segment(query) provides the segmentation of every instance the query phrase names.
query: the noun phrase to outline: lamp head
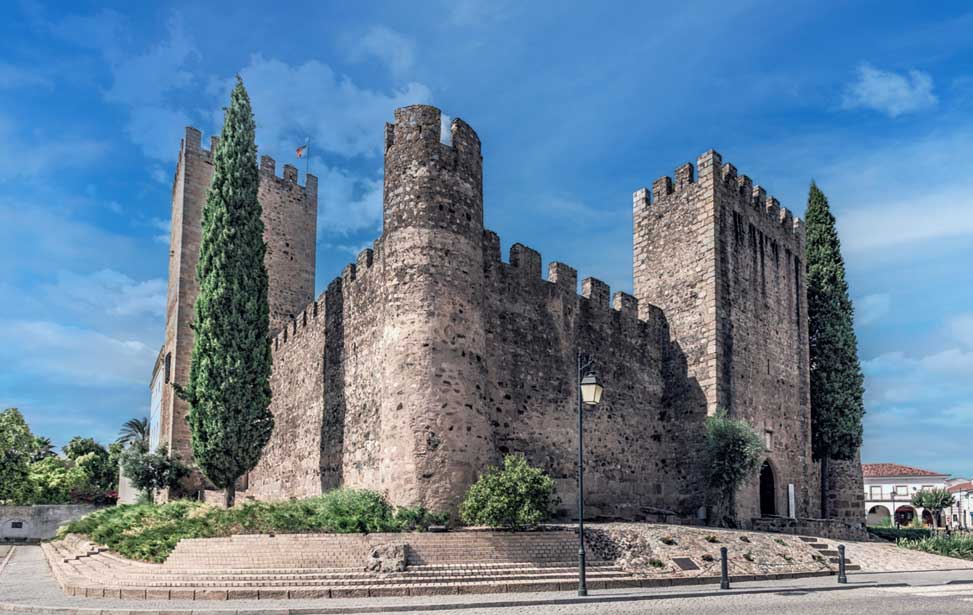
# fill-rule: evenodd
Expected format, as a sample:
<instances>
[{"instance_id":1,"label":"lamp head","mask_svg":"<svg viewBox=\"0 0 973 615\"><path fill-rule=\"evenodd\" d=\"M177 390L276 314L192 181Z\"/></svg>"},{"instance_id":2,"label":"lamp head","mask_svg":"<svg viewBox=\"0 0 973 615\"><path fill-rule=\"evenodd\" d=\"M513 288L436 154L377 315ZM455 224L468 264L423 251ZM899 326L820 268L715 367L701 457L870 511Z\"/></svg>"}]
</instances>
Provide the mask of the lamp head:
<instances>
[{"instance_id":1,"label":"lamp head","mask_svg":"<svg viewBox=\"0 0 973 615\"><path fill-rule=\"evenodd\" d=\"M590 372L583 377L580 383L581 394L582 400L585 405L593 406L600 403L603 391L603 387L594 372Z\"/></svg>"}]
</instances>

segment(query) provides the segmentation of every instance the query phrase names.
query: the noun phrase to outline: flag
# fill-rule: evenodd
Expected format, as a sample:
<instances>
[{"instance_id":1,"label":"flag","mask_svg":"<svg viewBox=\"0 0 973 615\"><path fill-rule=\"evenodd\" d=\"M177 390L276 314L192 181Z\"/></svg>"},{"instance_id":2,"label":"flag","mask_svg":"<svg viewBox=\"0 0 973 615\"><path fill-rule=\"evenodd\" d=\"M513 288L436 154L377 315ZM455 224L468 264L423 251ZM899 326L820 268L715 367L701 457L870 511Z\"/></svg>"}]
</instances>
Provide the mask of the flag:
<instances>
[{"instance_id":1,"label":"flag","mask_svg":"<svg viewBox=\"0 0 973 615\"><path fill-rule=\"evenodd\" d=\"M306 152L308 146L309 145L305 144L296 149L296 152L297 158L303 158Z\"/></svg>"}]
</instances>

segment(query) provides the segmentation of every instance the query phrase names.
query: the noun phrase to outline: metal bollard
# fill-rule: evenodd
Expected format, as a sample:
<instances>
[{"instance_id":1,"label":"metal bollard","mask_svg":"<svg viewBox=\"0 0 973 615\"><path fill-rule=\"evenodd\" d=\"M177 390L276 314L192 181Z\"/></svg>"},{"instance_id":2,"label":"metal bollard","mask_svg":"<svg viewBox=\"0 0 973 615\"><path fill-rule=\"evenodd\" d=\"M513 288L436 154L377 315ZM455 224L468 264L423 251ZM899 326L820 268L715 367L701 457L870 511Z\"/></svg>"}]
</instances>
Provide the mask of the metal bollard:
<instances>
[{"instance_id":1,"label":"metal bollard","mask_svg":"<svg viewBox=\"0 0 973 615\"><path fill-rule=\"evenodd\" d=\"M837 580L839 584L843 584L847 583L846 567L845 558L845 545L838 545L837 550L838 548L839 566L838 578Z\"/></svg>"},{"instance_id":2,"label":"metal bollard","mask_svg":"<svg viewBox=\"0 0 973 615\"><path fill-rule=\"evenodd\" d=\"M728 550L725 546L720 548L721 566L721 573L720 590L726 590L730 589L730 586L728 572Z\"/></svg>"}]
</instances>

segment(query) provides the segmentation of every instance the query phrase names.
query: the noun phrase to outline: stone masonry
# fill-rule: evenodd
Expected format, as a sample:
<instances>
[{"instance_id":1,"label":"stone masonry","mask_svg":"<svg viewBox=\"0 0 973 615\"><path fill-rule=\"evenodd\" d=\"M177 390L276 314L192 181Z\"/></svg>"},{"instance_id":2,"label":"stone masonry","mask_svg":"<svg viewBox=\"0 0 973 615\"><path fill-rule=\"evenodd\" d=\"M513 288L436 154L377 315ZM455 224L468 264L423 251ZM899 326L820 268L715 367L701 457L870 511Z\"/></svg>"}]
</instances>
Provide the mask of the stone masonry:
<instances>
[{"instance_id":1,"label":"stone masonry","mask_svg":"<svg viewBox=\"0 0 973 615\"><path fill-rule=\"evenodd\" d=\"M212 156L219 139L212 137L210 151L202 148L200 130L187 128L179 153L172 194L172 212L165 339L155 369L164 371L165 384L188 382L193 341L193 308L198 291L196 272L200 246L202 213L213 172ZM285 164L283 178L277 177L274 160L264 155L260 161L260 182L258 198L263 208L264 236L267 246L265 261L268 272L271 331L278 331L313 299L317 206L317 177L309 176L304 187L297 185L297 168ZM171 386L164 386L162 392L160 442L184 459L191 459L186 403L176 396Z\"/></svg>"},{"instance_id":2,"label":"stone masonry","mask_svg":"<svg viewBox=\"0 0 973 615\"><path fill-rule=\"evenodd\" d=\"M713 151L634 195L634 296L610 290L600 279L584 278L579 296L577 271L564 263L550 262L543 277L541 254L517 242L503 261L499 236L483 227L481 142L471 127L457 118L441 136L439 109L421 105L398 109L385 134L384 226L382 234L313 301L315 177L302 189L291 166L277 179L270 159L263 158L261 180L271 285L274 434L248 479L245 495L262 500L312 496L340 485L382 491L392 502L454 512L465 490L485 468L509 452L520 452L555 477L563 518L570 516L576 494L576 354L590 355L606 389L601 406L586 411L586 506L592 517L639 519L669 516L696 520L705 505L700 462L704 418L720 407L749 420L767 440L775 513L788 514L788 485L794 485L796 516L818 516L818 467L810 458L806 301L802 226ZM199 132L188 129L174 185L172 255L165 353L172 352L176 382L187 378L200 211L211 169L210 154L199 147ZM166 386L163 425L174 451L189 452L184 409ZM842 467L833 499L840 517L849 520L853 492L861 492L861 477ZM737 512L743 521L760 514L760 489L756 480L738 493Z\"/></svg>"}]
</instances>

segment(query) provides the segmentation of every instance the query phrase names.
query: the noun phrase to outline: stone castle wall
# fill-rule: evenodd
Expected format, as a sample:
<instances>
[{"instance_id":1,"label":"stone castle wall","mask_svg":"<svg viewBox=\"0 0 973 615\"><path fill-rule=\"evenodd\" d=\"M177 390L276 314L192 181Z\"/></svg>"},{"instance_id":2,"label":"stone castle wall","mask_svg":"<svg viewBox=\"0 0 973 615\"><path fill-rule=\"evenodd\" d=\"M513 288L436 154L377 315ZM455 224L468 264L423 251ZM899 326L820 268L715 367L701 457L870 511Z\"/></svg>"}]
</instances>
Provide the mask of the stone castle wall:
<instances>
[{"instance_id":1,"label":"stone castle wall","mask_svg":"<svg viewBox=\"0 0 973 615\"><path fill-rule=\"evenodd\" d=\"M796 515L816 517L819 513L819 469L811 460L806 289L802 223L730 164L723 164L719 154L711 150L699 157L695 168L688 163L677 168L674 178L662 177L650 189L637 190L633 200L635 293L642 306L659 305L669 320L674 343L686 356L689 373L703 392L709 414L721 407L749 421L768 445L766 460L774 472L775 514L789 515L788 485L794 485ZM737 516L745 520L760 515L759 481L755 478L738 491Z\"/></svg>"},{"instance_id":2,"label":"stone castle wall","mask_svg":"<svg viewBox=\"0 0 973 615\"><path fill-rule=\"evenodd\" d=\"M188 126L180 148L172 195L172 214L165 340L161 351L162 367L170 374L165 383L187 383L194 336L191 327L194 306L199 290L196 274L201 238L202 211L213 174L212 156L218 144L218 137L211 138L209 151L202 148L200 131ZM269 281L268 297L272 331L281 328L313 299L317 179L312 175L307 178L307 186L298 186L296 168L285 164L283 177L277 177L273 159L265 156L260 161L260 183L257 196L263 208L264 238L268 248L265 258ZM161 408L161 442L184 460L192 460L189 429L185 419L189 406L175 395L171 386L164 386Z\"/></svg>"},{"instance_id":3,"label":"stone castle wall","mask_svg":"<svg viewBox=\"0 0 973 615\"><path fill-rule=\"evenodd\" d=\"M551 262L547 280L541 279L541 255L517 243L511 250L509 263L501 262L499 237L483 229L479 143L471 129L460 121L453 124L450 145L440 143L438 111L425 106L399 110L387 139L386 214L383 236L359 256L293 324L274 339L274 414L279 424L260 464L250 475L248 495L264 499L304 494L286 485L313 485L309 448L320 436L320 490L340 485L378 489L397 504L421 504L436 510L455 509L464 492L488 464L498 464L505 452L520 452L555 476L565 517L574 506L577 464L576 352L589 352L607 389L602 405L587 413L586 470L589 510L596 516L636 518L662 510L692 515L703 502L693 463L685 463L685 450L698 447L704 410L700 392L685 379L685 358L668 343L667 325L661 311L649 308L641 321L635 297L617 292L611 308L607 284L587 278L579 296L575 269ZM304 434L295 435L291 425L303 425ZM277 371L292 371L296 373L278 379Z\"/></svg>"},{"instance_id":4,"label":"stone castle wall","mask_svg":"<svg viewBox=\"0 0 973 615\"><path fill-rule=\"evenodd\" d=\"M257 467L249 474L246 495L259 499L306 497L340 486L376 489L394 503L454 511L466 489L488 465L499 463L506 452L521 452L556 478L561 518L571 518L576 496L577 450L577 352L588 354L606 387L602 405L586 411L586 501L591 517L639 519L670 512L691 519L705 503L700 461L704 418L721 406L750 421L770 444L767 460L774 472L776 513L788 514L787 484L795 485L797 516L816 517L820 508L818 466L810 461L806 305L801 224L712 151L634 195L634 296L611 292L602 281L586 277L578 294L577 271L562 263L549 263L543 280L541 255L520 243L511 246L508 262L502 261L499 236L484 228L480 142L472 128L458 119L443 136L437 108L415 106L397 110L385 138L385 215L382 235L312 301L316 179L301 189L293 166L284 166L284 178L275 177L272 159L261 159L261 199L264 203L273 326L273 434ZM200 210L209 176L197 132L184 148L174 188L172 289L170 323L180 324L176 378L188 378L191 315ZM854 493L861 495L861 479L853 467L837 466L833 505L854 522ZM741 520L760 515L758 482L752 481L737 496L737 514Z\"/></svg>"}]
</instances>

